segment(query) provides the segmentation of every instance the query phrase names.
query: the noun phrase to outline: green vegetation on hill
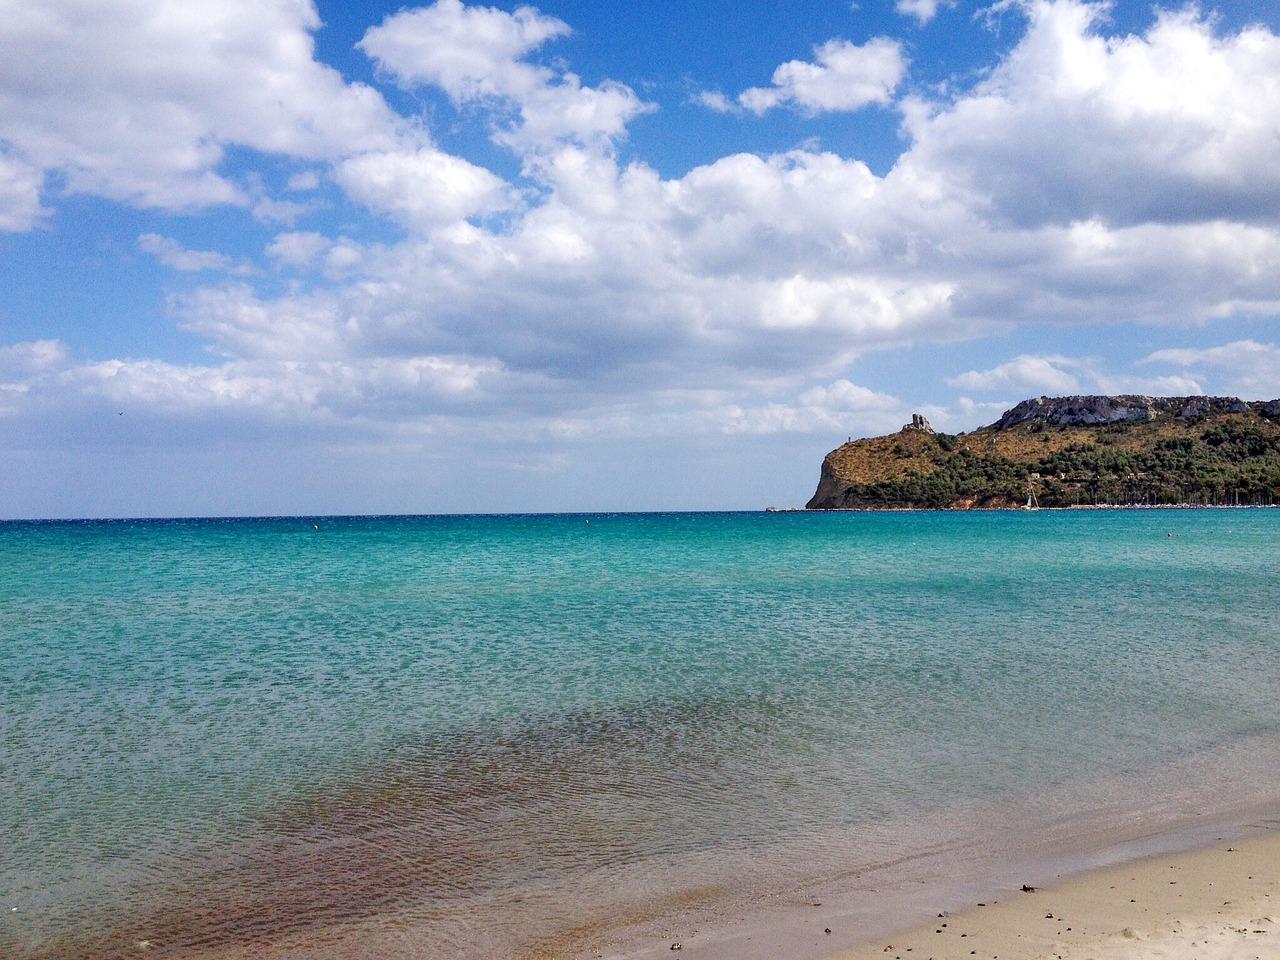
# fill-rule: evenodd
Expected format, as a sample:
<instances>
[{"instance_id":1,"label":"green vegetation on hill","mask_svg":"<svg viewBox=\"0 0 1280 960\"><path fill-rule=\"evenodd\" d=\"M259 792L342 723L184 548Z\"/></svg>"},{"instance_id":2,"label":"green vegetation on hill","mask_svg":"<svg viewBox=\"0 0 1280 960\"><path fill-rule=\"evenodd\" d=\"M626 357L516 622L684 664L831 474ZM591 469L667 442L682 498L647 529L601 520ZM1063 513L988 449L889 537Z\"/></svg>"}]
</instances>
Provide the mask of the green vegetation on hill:
<instances>
[{"instance_id":1,"label":"green vegetation on hill","mask_svg":"<svg viewBox=\"0 0 1280 960\"><path fill-rule=\"evenodd\" d=\"M853 509L1015 507L1024 504L1031 492L1040 506L1203 504L1271 504L1280 502L1280 425L1264 413L1273 408L1251 404L1244 412L1191 416L1157 415L1148 420L1099 425L1057 424L1036 418L1008 426L994 424L969 434L945 435L906 429L900 434L847 444L827 456L817 493L807 506L812 509Z\"/></svg>"}]
</instances>

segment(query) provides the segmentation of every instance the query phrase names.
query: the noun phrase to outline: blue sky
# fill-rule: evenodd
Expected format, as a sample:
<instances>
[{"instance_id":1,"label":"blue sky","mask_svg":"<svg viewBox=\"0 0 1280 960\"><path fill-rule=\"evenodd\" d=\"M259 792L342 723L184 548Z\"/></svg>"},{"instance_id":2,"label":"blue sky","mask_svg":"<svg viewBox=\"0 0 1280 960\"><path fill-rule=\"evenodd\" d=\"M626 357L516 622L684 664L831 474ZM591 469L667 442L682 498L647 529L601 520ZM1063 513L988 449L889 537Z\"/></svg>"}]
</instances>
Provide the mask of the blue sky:
<instances>
[{"instance_id":1,"label":"blue sky","mask_svg":"<svg viewBox=\"0 0 1280 960\"><path fill-rule=\"evenodd\" d=\"M823 453L846 436L889 432L919 409L945 430L971 430L1026 395L1100 392L1280 394L1280 8L1236 1L1192 6L1059 0L593 4L311 4L302 0L227 0L186 9L147 0L48 0L0 20L0 193L0 457L0 516L44 516L732 508L804 502Z\"/></svg>"}]
</instances>

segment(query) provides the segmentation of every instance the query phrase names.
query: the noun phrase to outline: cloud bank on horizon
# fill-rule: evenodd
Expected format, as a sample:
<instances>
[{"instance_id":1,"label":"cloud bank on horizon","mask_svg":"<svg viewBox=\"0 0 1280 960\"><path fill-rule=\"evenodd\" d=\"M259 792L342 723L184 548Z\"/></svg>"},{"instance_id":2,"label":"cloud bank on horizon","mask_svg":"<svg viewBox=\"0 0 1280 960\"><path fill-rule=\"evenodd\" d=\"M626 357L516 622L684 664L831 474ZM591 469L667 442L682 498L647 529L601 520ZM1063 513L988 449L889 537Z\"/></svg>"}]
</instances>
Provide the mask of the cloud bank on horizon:
<instances>
[{"instance_id":1,"label":"cloud bank on horizon","mask_svg":"<svg viewBox=\"0 0 1280 960\"><path fill-rule=\"evenodd\" d=\"M560 50L592 50L567 13L446 0L372 15L340 69L319 56L323 12L308 0L229 0L177 7L148 0L55 0L6 10L1 27L0 135L0 249L28 285L0 313L0 445L12 466L6 514L706 506L749 506L773 490L764 438L800 462L776 476L807 483L819 453L845 434L893 430L917 408L947 429L970 429L1026 394L1084 392L1280 394L1280 167L1280 37L1277 22L1230 22L1208 6L1161 10L1125 27L1120 6L1069 0L1006 0L989 7L901 0L875 15L852 9L845 35L783 38L794 54L734 86L698 80L694 61L620 82L604 72L613 50L594 51L592 77ZM117 270L145 292L59 296L58 283L78 270L91 223L103 277ZM730 148L675 171L662 140L707 129ZM962 69L944 62L930 33L988 44ZM731 149L736 139L796 134L779 149ZM726 492L725 473L754 478Z\"/></svg>"}]
</instances>

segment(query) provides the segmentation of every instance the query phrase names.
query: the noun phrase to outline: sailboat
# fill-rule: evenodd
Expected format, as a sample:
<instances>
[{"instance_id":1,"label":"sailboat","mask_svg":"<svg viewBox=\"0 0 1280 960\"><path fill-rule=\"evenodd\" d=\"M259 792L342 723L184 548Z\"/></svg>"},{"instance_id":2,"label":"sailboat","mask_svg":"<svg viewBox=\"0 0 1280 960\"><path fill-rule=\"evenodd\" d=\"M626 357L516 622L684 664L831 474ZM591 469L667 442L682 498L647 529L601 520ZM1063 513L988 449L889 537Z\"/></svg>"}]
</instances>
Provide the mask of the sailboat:
<instances>
[{"instance_id":1,"label":"sailboat","mask_svg":"<svg viewBox=\"0 0 1280 960\"><path fill-rule=\"evenodd\" d=\"M1029 480L1028 485L1028 494L1026 504L1022 509L1029 511L1038 511L1040 508L1037 498L1035 497L1033 484Z\"/></svg>"}]
</instances>

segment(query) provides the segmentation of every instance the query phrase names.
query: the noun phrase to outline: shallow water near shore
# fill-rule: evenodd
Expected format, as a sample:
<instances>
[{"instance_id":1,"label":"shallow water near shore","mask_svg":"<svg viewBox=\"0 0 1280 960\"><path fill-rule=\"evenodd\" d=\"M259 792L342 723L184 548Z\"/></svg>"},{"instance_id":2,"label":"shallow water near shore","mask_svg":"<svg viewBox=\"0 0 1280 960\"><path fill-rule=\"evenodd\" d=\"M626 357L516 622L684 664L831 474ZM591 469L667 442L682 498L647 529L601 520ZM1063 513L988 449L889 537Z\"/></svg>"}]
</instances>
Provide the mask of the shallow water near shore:
<instances>
[{"instance_id":1,"label":"shallow water near shore","mask_svg":"<svg viewBox=\"0 0 1280 960\"><path fill-rule=\"evenodd\" d=\"M1111 513L703 514L0 523L0 955L31 958L281 954L474 958L561 953L617 939L619 925L665 931L664 917L697 917L699 923L804 897L878 865L1000 848L1008 861L1041 837L1122 822L1157 826L1273 796L1280 787L1280 623L1280 511L1115 512Z\"/></svg>"}]
</instances>

